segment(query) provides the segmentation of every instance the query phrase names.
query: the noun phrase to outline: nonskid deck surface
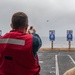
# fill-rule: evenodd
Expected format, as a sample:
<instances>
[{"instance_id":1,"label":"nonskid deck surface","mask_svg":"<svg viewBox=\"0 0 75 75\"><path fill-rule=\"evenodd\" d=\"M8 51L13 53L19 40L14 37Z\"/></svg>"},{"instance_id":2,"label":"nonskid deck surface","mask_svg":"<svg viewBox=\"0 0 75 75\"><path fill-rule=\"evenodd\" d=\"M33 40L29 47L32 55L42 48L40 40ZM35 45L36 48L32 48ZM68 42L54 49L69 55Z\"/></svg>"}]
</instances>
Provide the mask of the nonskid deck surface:
<instances>
[{"instance_id":1,"label":"nonskid deck surface","mask_svg":"<svg viewBox=\"0 0 75 75\"><path fill-rule=\"evenodd\" d=\"M75 51L73 50L39 50L38 52L39 58L39 62L41 66L41 70L40 74L43 75L63 75L64 72L69 69L75 66Z\"/></svg>"}]
</instances>

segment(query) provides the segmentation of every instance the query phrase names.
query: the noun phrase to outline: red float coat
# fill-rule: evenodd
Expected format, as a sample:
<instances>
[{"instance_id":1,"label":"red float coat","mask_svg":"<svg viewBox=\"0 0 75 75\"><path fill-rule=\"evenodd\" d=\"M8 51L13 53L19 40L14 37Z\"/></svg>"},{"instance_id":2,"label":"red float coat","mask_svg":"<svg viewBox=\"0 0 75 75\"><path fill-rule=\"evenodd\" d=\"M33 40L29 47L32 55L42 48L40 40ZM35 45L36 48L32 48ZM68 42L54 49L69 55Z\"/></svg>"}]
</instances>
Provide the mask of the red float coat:
<instances>
[{"instance_id":1,"label":"red float coat","mask_svg":"<svg viewBox=\"0 0 75 75\"><path fill-rule=\"evenodd\" d=\"M35 59L32 51L33 47L32 49L33 36L30 34L23 33L19 31L10 31L10 32L1 37L0 42L0 51L2 55L1 54L0 65L0 73L2 73L2 75L41 75L39 74L40 68L38 61L38 57L37 55Z\"/></svg>"}]
</instances>

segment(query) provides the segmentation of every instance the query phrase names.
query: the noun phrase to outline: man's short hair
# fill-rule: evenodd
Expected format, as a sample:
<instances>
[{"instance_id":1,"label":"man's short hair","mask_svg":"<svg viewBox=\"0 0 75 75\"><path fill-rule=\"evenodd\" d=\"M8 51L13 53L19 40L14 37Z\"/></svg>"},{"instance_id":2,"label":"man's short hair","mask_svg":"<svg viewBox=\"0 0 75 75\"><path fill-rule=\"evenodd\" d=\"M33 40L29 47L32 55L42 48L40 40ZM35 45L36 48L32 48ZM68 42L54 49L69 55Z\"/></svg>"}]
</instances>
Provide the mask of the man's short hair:
<instances>
[{"instance_id":1,"label":"man's short hair","mask_svg":"<svg viewBox=\"0 0 75 75\"><path fill-rule=\"evenodd\" d=\"M24 28L26 25L27 23L28 25L28 19L27 15L23 12L16 12L18 13L13 14L12 18L12 22L13 28L14 29Z\"/></svg>"}]
</instances>

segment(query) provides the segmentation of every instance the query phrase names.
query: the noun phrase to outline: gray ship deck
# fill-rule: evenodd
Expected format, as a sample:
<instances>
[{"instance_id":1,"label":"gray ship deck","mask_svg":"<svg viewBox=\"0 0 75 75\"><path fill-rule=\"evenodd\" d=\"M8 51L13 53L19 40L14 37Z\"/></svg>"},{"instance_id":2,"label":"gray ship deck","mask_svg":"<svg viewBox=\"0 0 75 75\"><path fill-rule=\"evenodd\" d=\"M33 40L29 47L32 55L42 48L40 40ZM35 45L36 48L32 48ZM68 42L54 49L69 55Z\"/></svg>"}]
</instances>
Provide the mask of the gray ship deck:
<instances>
[{"instance_id":1,"label":"gray ship deck","mask_svg":"<svg viewBox=\"0 0 75 75\"><path fill-rule=\"evenodd\" d=\"M41 66L41 70L40 74L43 75L63 75L64 72L69 69L75 66L75 51L73 50L39 50L38 52L39 58L39 62Z\"/></svg>"}]
</instances>

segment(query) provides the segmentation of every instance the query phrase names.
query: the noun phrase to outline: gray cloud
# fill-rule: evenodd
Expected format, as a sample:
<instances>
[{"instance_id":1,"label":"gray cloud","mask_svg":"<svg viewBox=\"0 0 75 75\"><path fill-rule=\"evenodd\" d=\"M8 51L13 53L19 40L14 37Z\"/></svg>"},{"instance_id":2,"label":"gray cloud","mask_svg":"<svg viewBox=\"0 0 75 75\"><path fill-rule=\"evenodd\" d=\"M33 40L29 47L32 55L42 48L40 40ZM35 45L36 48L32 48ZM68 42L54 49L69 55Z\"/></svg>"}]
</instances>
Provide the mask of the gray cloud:
<instances>
[{"instance_id":1,"label":"gray cloud","mask_svg":"<svg viewBox=\"0 0 75 75\"><path fill-rule=\"evenodd\" d=\"M74 27L75 23L75 0L15 0L17 1L13 0L11 1L9 0L1 0L0 3L0 29L2 29L3 34L4 34L9 31L10 31L11 27L10 29L11 18L12 14L18 11L21 11L26 12L27 16L28 14L29 19L29 23L30 27L31 25L35 26L33 27L36 28L38 34L42 36L48 36L49 34L49 30L55 30L56 32L56 36L66 36L66 30L71 29L73 30L73 33L75 33L75 25ZM75 34L74 35L75 37Z\"/></svg>"}]
</instances>

